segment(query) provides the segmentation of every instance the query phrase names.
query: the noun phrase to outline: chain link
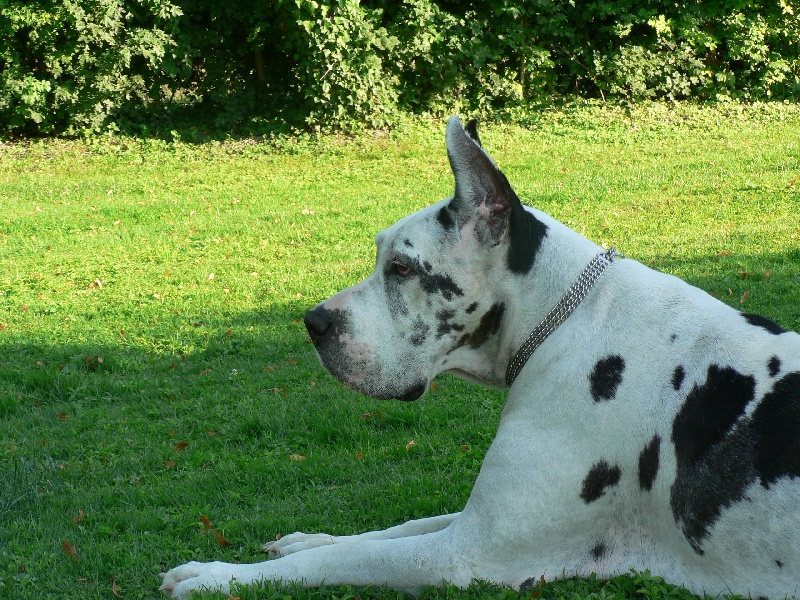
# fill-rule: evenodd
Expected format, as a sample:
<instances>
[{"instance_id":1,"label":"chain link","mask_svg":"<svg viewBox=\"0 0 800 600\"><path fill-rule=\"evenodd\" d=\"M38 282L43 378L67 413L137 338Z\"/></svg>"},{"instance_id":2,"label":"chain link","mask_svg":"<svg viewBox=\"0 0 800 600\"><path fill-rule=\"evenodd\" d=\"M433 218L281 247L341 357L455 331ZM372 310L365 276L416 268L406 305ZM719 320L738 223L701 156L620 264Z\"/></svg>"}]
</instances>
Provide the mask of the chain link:
<instances>
[{"instance_id":1,"label":"chain link","mask_svg":"<svg viewBox=\"0 0 800 600\"><path fill-rule=\"evenodd\" d=\"M573 284L540 324L536 327L518 350L507 367L506 376L506 385L511 386L531 355L556 328L565 321L585 297L598 278L615 259L624 257L612 247L610 250L597 254L581 273L577 281Z\"/></svg>"}]
</instances>

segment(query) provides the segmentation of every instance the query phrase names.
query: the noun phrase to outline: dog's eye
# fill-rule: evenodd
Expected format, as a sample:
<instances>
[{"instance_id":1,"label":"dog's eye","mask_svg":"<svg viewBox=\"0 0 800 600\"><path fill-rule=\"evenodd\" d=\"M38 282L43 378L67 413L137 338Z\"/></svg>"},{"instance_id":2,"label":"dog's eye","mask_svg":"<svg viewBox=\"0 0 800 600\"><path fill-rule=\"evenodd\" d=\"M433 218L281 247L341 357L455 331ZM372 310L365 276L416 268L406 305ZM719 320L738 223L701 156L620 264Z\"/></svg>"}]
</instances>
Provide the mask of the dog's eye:
<instances>
[{"instance_id":1,"label":"dog's eye","mask_svg":"<svg viewBox=\"0 0 800 600\"><path fill-rule=\"evenodd\" d=\"M412 268L406 264L399 262L394 262L393 265L394 271L399 275L405 277L411 274Z\"/></svg>"}]
</instances>

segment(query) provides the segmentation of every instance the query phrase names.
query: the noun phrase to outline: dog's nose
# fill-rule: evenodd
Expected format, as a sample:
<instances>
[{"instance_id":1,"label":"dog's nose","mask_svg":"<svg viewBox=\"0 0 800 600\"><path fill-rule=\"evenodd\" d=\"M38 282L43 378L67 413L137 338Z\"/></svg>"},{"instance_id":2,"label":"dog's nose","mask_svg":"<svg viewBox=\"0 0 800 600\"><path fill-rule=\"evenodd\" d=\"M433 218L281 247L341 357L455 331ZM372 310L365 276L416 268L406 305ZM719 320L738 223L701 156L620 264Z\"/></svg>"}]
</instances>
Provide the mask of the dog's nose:
<instances>
[{"instance_id":1,"label":"dog's nose","mask_svg":"<svg viewBox=\"0 0 800 600\"><path fill-rule=\"evenodd\" d=\"M330 311L320 307L309 310L305 315L304 322L312 341L316 344L321 337L329 330L332 322Z\"/></svg>"}]
</instances>

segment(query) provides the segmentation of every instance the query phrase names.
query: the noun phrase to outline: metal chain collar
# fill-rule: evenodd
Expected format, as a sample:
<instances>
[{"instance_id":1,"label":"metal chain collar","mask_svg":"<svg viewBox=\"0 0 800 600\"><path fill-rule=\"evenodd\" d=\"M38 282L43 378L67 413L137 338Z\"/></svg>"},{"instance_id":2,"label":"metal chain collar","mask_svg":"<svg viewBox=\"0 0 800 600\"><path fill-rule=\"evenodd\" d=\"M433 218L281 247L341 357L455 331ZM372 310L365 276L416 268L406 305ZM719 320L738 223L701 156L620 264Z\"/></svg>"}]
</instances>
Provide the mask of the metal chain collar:
<instances>
[{"instance_id":1,"label":"metal chain collar","mask_svg":"<svg viewBox=\"0 0 800 600\"><path fill-rule=\"evenodd\" d=\"M577 281L573 284L540 324L536 327L518 350L508 365L506 373L506 385L511 386L531 355L556 328L565 321L586 296L596 281L609 265L613 263L614 259L623 257L614 247L606 252L602 252L595 256L582 272Z\"/></svg>"}]
</instances>

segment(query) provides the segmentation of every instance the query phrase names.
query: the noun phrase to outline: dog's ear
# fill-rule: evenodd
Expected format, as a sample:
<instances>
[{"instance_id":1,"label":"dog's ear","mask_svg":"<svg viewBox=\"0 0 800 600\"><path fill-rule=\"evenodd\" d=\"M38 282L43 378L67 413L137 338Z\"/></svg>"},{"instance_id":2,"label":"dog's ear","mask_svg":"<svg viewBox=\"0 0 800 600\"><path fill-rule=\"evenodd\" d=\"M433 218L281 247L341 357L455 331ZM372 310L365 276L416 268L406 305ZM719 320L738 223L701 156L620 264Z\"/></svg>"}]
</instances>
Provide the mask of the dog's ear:
<instances>
[{"instance_id":1,"label":"dog's ear","mask_svg":"<svg viewBox=\"0 0 800 600\"><path fill-rule=\"evenodd\" d=\"M509 184L506 178L486 152L481 147L477 132L477 123L472 119L465 129L458 117L454 116L448 120L446 132L446 144L448 156L455 179L455 192L451 207L456 213L459 224L463 224L477 213L482 232L486 232L494 244L500 243L506 233L513 204L519 201Z\"/></svg>"}]
</instances>

